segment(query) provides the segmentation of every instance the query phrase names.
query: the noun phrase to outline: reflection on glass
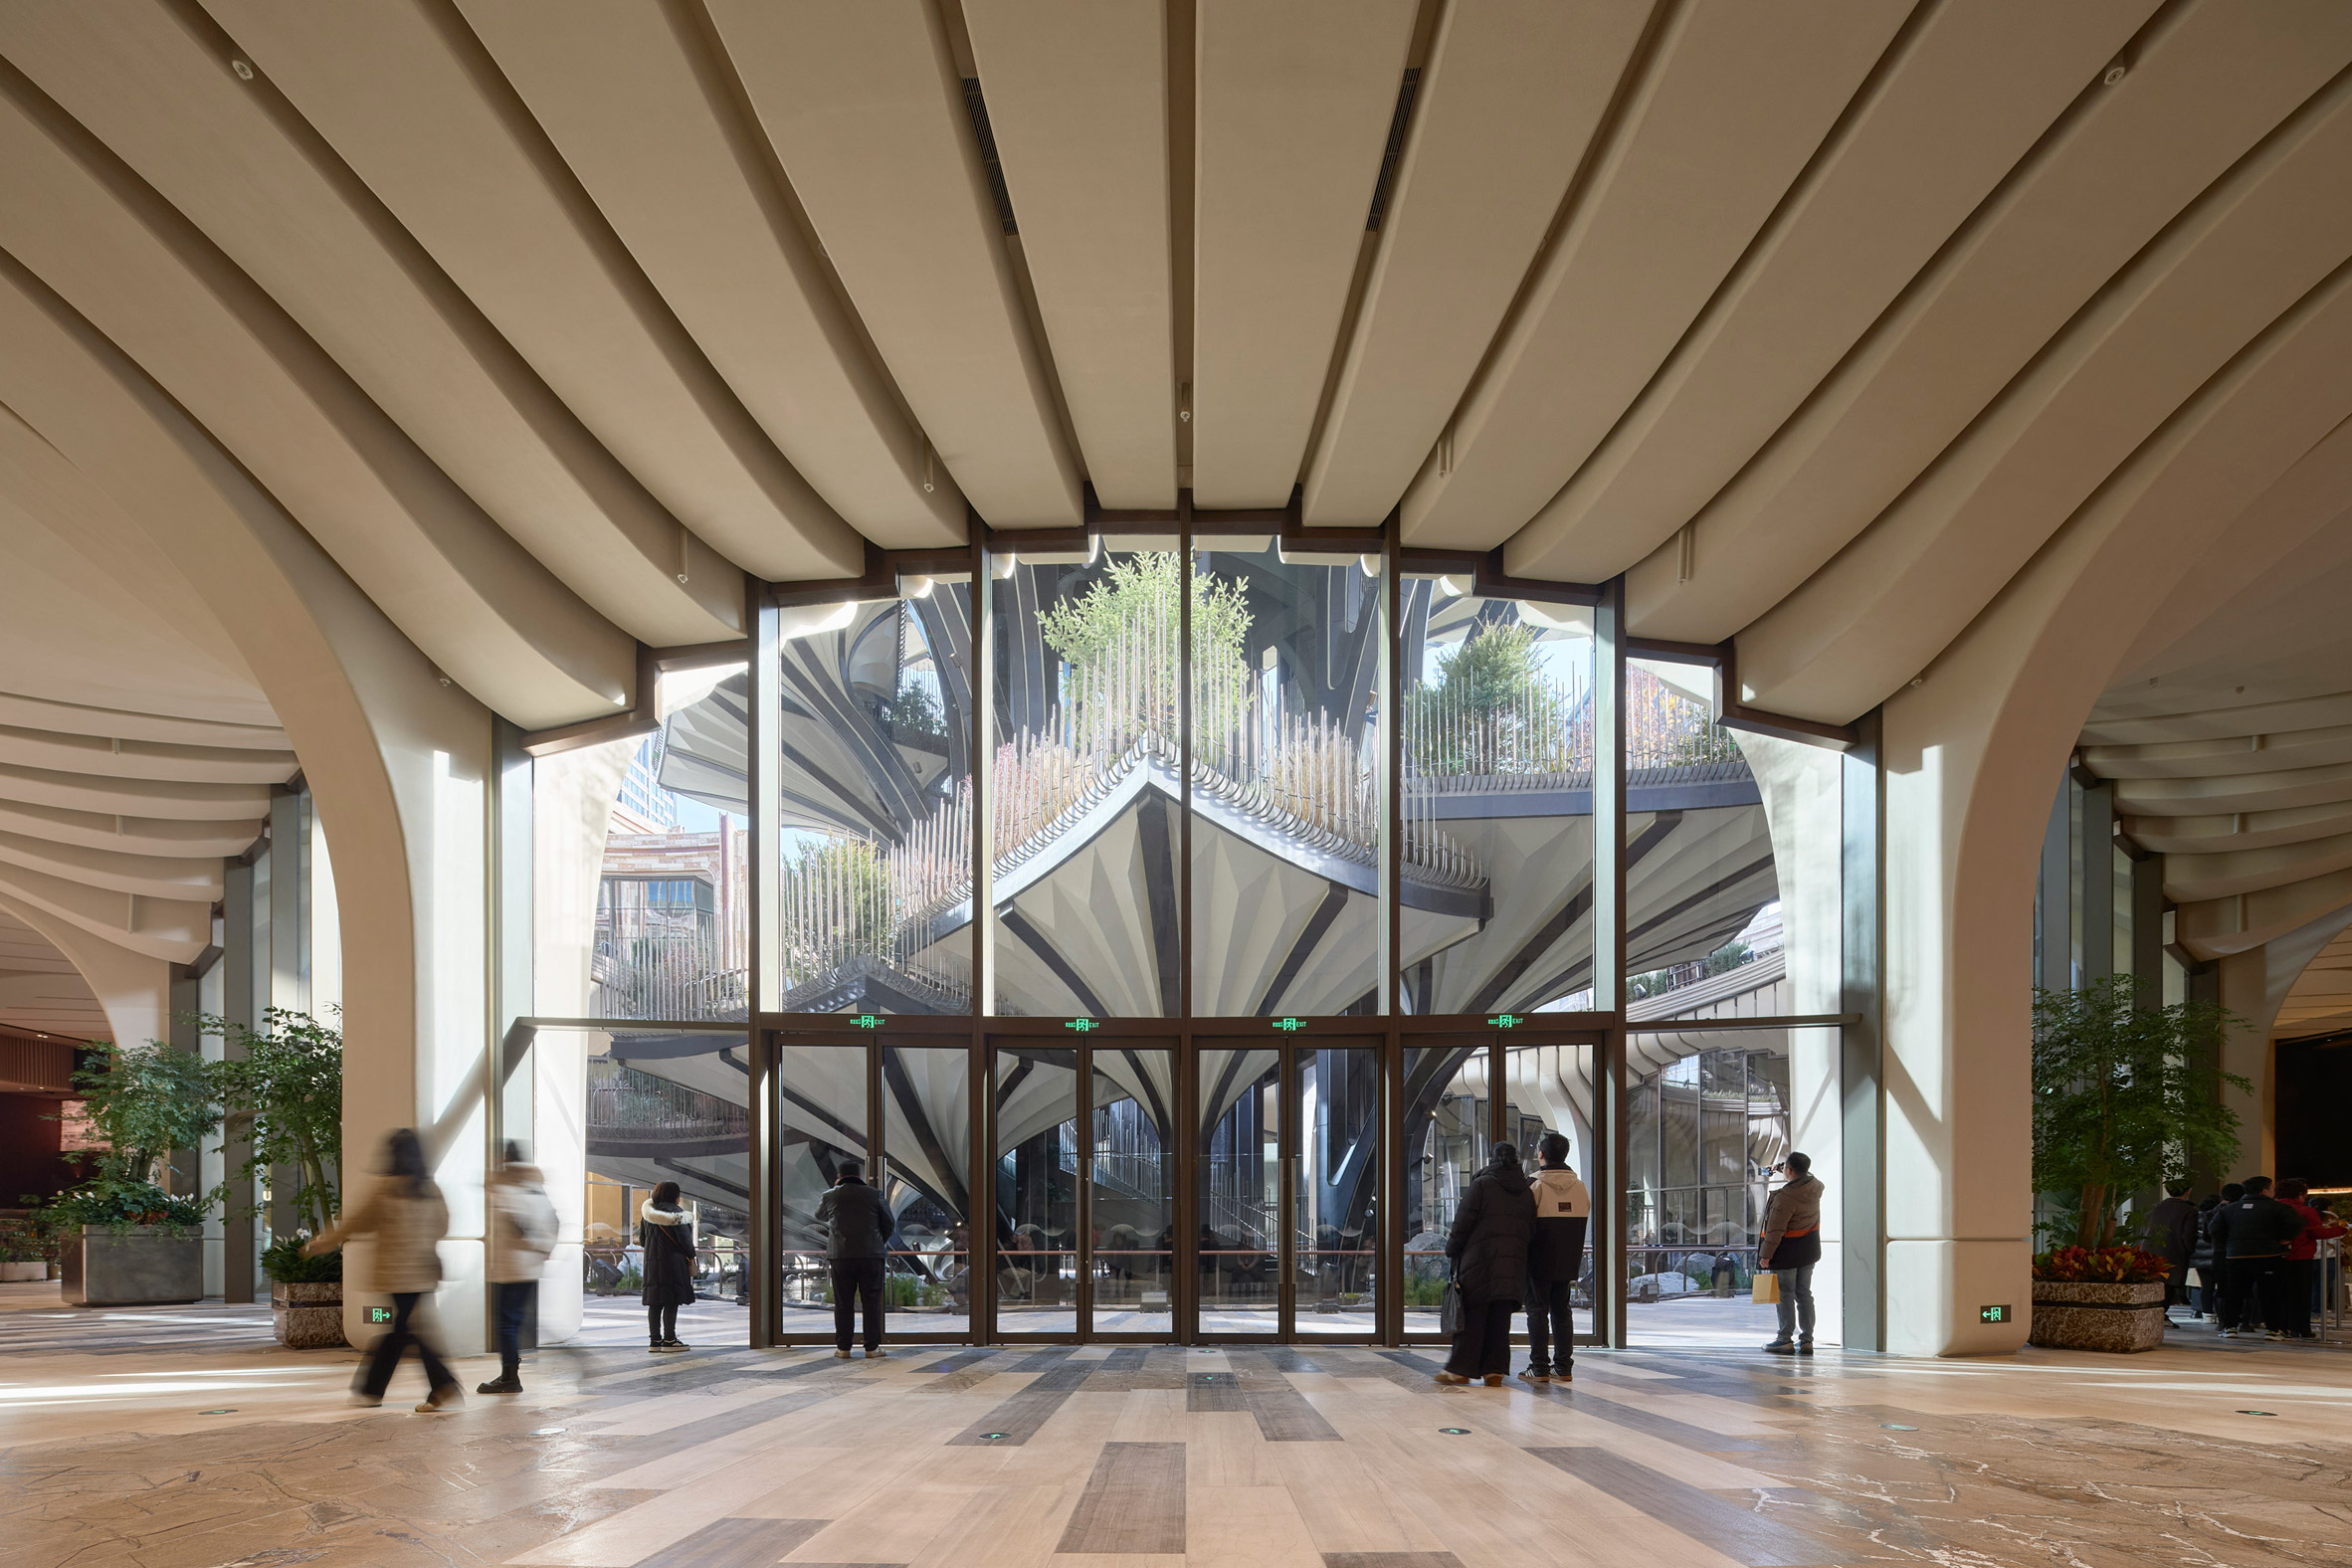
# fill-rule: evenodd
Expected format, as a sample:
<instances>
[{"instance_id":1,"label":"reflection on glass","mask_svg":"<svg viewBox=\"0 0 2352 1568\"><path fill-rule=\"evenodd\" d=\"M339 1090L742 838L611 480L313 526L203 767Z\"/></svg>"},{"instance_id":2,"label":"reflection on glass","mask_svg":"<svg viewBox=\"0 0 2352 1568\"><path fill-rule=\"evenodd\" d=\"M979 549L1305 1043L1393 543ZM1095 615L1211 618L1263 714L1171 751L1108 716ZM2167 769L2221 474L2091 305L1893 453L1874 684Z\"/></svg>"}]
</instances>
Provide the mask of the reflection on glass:
<instances>
[{"instance_id":1,"label":"reflection on glass","mask_svg":"<svg viewBox=\"0 0 2352 1568\"><path fill-rule=\"evenodd\" d=\"M1589 1007L1592 943L1593 632L1589 608L1477 597L1449 578L1407 580L1401 607L1404 864L1400 1005L1408 1012L1475 1014Z\"/></svg>"},{"instance_id":2,"label":"reflection on glass","mask_svg":"<svg viewBox=\"0 0 2352 1568\"><path fill-rule=\"evenodd\" d=\"M996 963L990 1012L1006 1016L1166 1017L1180 1009L1175 801L1180 800L1177 706L1180 619L1175 551L1110 549L1073 560L1021 558L992 589L995 689L991 816Z\"/></svg>"},{"instance_id":3,"label":"reflection on glass","mask_svg":"<svg viewBox=\"0 0 2352 1568\"><path fill-rule=\"evenodd\" d=\"M1173 1053L1159 1049L1095 1048L1092 1057L1092 1137L1089 1151L1089 1218L1092 1330L1106 1333L1169 1333L1173 1328L1172 1286L1176 1215Z\"/></svg>"},{"instance_id":4,"label":"reflection on glass","mask_svg":"<svg viewBox=\"0 0 2352 1568\"><path fill-rule=\"evenodd\" d=\"M1297 1059L1300 1150L1292 1206L1294 1325L1298 1335L1369 1334L1373 1331L1374 1262L1377 1238L1379 1068L1376 1049L1342 1048L1300 1053Z\"/></svg>"},{"instance_id":5,"label":"reflection on glass","mask_svg":"<svg viewBox=\"0 0 2352 1568\"><path fill-rule=\"evenodd\" d=\"M885 1272L885 1321L891 1332L918 1335L963 1334L970 1320L972 1244L968 1187L970 1124L969 1051L964 1047L908 1047L879 1046L882 1078L884 1191L895 1225Z\"/></svg>"},{"instance_id":6,"label":"reflection on glass","mask_svg":"<svg viewBox=\"0 0 2352 1568\"><path fill-rule=\"evenodd\" d=\"M584 1174L582 1285L589 1296L634 1299L643 1274L637 1243L637 1205L664 1181L676 1181L696 1222L695 1290L705 1300L743 1302L747 1299L749 1137L744 1035L649 1031L601 1033L541 1030L532 1048L533 1072L584 1072L583 1141L544 1136L532 1152L552 1185ZM547 1118L549 1127L570 1124L565 1115Z\"/></svg>"},{"instance_id":7,"label":"reflection on glass","mask_svg":"<svg viewBox=\"0 0 2352 1568\"><path fill-rule=\"evenodd\" d=\"M1075 1050L999 1045L995 1065L994 1139L997 1322L1004 1334L1073 1333L1078 1329L1078 1053Z\"/></svg>"},{"instance_id":8,"label":"reflection on glass","mask_svg":"<svg viewBox=\"0 0 2352 1568\"><path fill-rule=\"evenodd\" d=\"M1379 797L1381 578L1353 557L1290 559L1264 537L1214 540L1197 549L1192 570L1194 1012L1201 1016L1369 1013L1377 1009L1382 805Z\"/></svg>"},{"instance_id":9,"label":"reflection on glass","mask_svg":"<svg viewBox=\"0 0 2352 1568\"><path fill-rule=\"evenodd\" d=\"M1504 1125L1530 1170L1536 1164L1543 1137L1556 1132L1569 1140L1568 1163L1585 1182L1597 1208L1603 1201L1603 1189L1596 1176L1592 1130L1595 1101L1596 1049L1590 1043L1513 1046L1504 1049ZM1583 1272L1569 1292L1574 1332L1582 1336L1592 1332L1596 1268L1593 1229L1589 1224Z\"/></svg>"},{"instance_id":10,"label":"reflection on glass","mask_svg":"<svg viewBox=\"0 0 2352 1568\"><path fill-rule=\"evenodd\" d=\"M1404 1052L1402 1192L1405 1209L1404 1307L1407 1331L1435 1333L1447 1269L1446 1240L1461 1199L1477 1172L1486 1164L1490 1150L1486 1045L1482 1040L1409 1048Z\"/></svg>"},{"instance_id":11,"label":"reflection on glass","mask_svg":"<svg viewBox=\"0 0 2352 1568\"><path fill-rule=\"evenodd\" d=\"M1208 1333L1274 1334L1279 1328L1280 1282L1276 1220L1280 1203L1280 1052L1271 1049L1202 1051L1199 1055L1200 1122L1198 1269L1201 1330Z\"/></svg>"},{"instance_id":12,"label":"reflection on glass","mask_svg":"<svg viewBox=\"0 0 2352 1568\"><path fill-rule=\"evenodd\" d=\"M781 1330L786 1334L831 1334L833 1323L826 1230L816 1219L819 1202L836 1181L842 1160L855 1157L870 1164L868 1144L867 1051L860 1047L781 1045L777 1065L779 1128Z\"/></svg>"}]
</instances>

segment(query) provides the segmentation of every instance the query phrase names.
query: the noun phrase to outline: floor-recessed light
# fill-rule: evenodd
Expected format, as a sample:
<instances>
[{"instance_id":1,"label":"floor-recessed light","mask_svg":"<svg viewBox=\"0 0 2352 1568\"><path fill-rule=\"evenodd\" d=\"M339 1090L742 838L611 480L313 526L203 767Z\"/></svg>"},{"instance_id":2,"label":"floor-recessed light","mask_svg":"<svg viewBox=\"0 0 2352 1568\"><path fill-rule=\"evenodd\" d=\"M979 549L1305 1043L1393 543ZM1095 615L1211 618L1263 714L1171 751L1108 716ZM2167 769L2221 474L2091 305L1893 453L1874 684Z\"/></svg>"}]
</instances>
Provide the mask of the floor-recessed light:
<instances>
[{"instance_id":1,"label":"floor-recessed light","mask_svg":"<svg viewBox=\"0 0 2352 1568\"><path fill-rule=\"evenodd\" d=\"M981 1434L982 1441L998 1441L1004 1439L1009 1435L1000 1431Z\"/></svg>"},{"instance_id":2,"label":"floor-recessed light","mask_svg":"<svg viewBox=\"0 0 2352 1568\"><path fill-rule=\"evenodd\" d=\"M1883 1430L1889 1430L1909 1432L1921 1430L1914 1426L1899 1424L1880 1424Z\"/></svg>"},{"instance_id":3,"label":"floor-recessed light","mask_svg":"<svg viewBox=\"0 0 2352 1568\"><path fill-rule=\"evenodd\" d=\"M2260 1410L2237 1410L2238 1414L2266 1417L2274 1417L2277 1413Z\"/></svg>"},{"instance_id":4,"label":"floor-recessed light","mask_svg":"<svg viewBox=\"0 0 2352 1568\"><path fill-rule=\"evenodd\" d=\"M1470 1429L1456 1428L1450 1427L1439 1429L1442 1435L1470 1435Z\"/></svg>"},{"instance_id":5,"label":"floor-recessed light","mask_svg":"<svg viewBox=\"0 0 2352 1568\"><path fill-rule=\"evenodd\" d=\"M560 1426L551 1426L532 1430L530 1435L543 1437L563 1434L567 1429Z\"/></svg>"},{"instance_id":6,"label":"floor-recessed light","mask_svg":"<svg viewBox=\"0 0 2352 1568\"><path fill-rule=\"evenodd\" d=\"M205 1410L198 1413L205 1415L221 1415L237 1413L237 1407Z\"/></svg>"}]
</instances>

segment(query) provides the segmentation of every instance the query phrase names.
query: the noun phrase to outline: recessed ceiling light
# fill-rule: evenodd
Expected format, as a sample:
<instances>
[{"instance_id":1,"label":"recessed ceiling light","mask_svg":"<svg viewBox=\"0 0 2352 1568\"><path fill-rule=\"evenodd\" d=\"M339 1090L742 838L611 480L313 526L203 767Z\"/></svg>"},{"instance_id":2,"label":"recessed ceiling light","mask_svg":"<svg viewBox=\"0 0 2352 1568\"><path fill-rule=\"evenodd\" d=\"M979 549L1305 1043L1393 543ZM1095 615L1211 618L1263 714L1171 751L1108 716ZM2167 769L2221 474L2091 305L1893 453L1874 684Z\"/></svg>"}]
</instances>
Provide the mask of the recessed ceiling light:
<instances>
[{"instance_id":1,"label":"recessed ceiling light","mask_svg":"<svg viewBox=\"0 0 2352 1568\"><path fill-rule=\"evenodd\" d=\"M239 79L249 82L254 81L255 73L250 64L242 59L233 58L230 62L232 70Z\"/></svg>"}]
</instances>

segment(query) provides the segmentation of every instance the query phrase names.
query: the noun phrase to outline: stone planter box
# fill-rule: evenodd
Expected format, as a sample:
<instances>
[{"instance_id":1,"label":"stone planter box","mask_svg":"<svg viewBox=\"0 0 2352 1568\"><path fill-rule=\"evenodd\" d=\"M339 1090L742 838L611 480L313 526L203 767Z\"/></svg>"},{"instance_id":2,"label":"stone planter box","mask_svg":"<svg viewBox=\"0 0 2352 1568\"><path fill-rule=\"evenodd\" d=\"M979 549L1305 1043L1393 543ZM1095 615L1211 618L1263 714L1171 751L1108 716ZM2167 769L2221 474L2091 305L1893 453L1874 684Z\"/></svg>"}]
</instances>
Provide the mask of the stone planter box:
<instances>
[{"instance_id":1,"label":"stone planter box","mask_svg":"<svg viewBox=\"0 0 2352 1568\"><path fill-rule=\"evenodd\" d=\"M78 1239L69 1242L61 1257L62 1300L67 1304L92 1306L187 1303L203 1297L202 1240L198 1234L171 1236L163 1227L133 1227L119 1234L105 1226L85 1226Z\"/></svg>"},{"instance_id":2,"label":"stone planter box","mask_svg":"<svg viewBox=\"0 0 2352 1568\"><path fill-rule=\"evenodd\" d=\"M2138 1284L2082 1283L2036 1280L2030 1342L2041 1347L2125 1353L2159 1349L2164 1337L2166 1288L2162 1281Z\"/></svg>"},{"instance_id":3,"label":"stone planter box","mask_svg":"<svg viewBox=\"0 0 2352 1568\"><path fill-rule=\"evenodd\" d=\"M0 1263L0 1282L20 1282L45 1280L48 1276L48 1265L41 1261L10 1261Z\"/></svg>"},{"instance_id":4,"label":"stone planter box","mask_svg":"<svg viewBox=\"0 0 2352 1568\"><path fill-rule=\"evenodd\" d=\"M342 1321L342 1284L338 1281L291 1283L277 1282L272 1285L273 1321L277 1340L292 1348L325 1348L346 1344Z\"/></svg>"}]
</instances>

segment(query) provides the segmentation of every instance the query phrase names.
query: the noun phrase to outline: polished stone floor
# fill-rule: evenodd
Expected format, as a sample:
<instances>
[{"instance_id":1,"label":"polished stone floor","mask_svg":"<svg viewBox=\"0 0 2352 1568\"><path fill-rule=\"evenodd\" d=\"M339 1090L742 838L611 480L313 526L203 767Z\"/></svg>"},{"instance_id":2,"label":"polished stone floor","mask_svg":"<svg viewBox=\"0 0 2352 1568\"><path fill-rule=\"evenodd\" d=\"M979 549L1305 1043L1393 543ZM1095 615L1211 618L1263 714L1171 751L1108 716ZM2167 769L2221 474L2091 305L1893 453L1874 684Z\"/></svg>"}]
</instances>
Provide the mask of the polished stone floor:
<instances>
[{"instance_id":1,"label":"polished stone floor","mask_svg":"<svg viewBox=\"0 0 2352 1568\"><path fill-rule=\"evenodd\" d=\"M873 1363L809 1351L708 1350L653 1359L628 1342L630 1314L599 1311L594 1345L538 1353L520 1399L473 1398L455 1415L412 1415L422 1378L410 1367L382 1409L346 1407L351 1352L284 1352L251 1307L69 1312L38 1289L10 1286L0 1309L0 1559L13 1568L521 1563L616 1568L742 1568L773 1563L1098 1567L1300 1564L1324 1568L1659 1568L1874 1563L2100 1568L2156 1563L2238 1568L2352 1564L2352 1353L2176 1332L2165 1350L2129 1359L2034 1351L2011 1359L1933 1362L1829 1353L1798 1363L1725 1346L1583 1353L1573 1387L1439 1389L1427 1352L1305 1346L1283 1349L911 1349Z\"/></svg>"}]
</instances>

